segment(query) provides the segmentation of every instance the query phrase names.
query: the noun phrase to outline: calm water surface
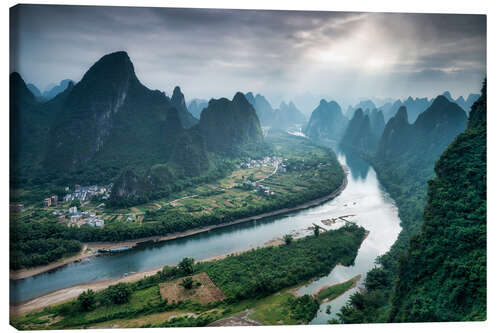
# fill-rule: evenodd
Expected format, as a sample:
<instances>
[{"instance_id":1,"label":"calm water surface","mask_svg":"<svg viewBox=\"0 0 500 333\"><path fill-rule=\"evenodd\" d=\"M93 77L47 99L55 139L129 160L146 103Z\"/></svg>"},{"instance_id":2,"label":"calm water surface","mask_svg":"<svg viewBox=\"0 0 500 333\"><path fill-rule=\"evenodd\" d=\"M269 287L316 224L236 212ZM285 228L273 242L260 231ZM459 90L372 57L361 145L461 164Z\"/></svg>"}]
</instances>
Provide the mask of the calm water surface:
<instances>
[{"instance_id":1,"label":"calm water surface","mask_svg":"<svg viewBox=\"0 0 500 333\"><path fill-rule=\"evenodd\" d=\"M347 300L350 294L354 293L364 281L365 275L375 264L375 258L388 251L400 232L399 220L395 204L381 186L372 167L354 155L338 152L340 162L348 166L348 185L341 195L319 206L301 211L263 220L235 225L136 249L119 254L94 257L79 263L72 263L56 270L21 280L10 281L10 302L27 300L58 289L78 284L122 277L126 273L145 271L163 265L176 265L183 257L192 257L196 259L202 259L234 251L243 250L262 245L269 240L290 233L301 236L312 234L307 228L323 219L354 214L348 219L366 228L370 233L361 246L354 265L349 267L338 266L333 269L330 274L300 289L299 294L313 293L324 285L345 281L359 274L363 276L357 287L331 302L323 304L312 324L325 323L337 313ZM328 229L335 229L341 227L343 223L337 223L332 226L323 226ZM331 314L327 315L325 311L327 305L332 305Z\"/></svg>"}]
</instances>

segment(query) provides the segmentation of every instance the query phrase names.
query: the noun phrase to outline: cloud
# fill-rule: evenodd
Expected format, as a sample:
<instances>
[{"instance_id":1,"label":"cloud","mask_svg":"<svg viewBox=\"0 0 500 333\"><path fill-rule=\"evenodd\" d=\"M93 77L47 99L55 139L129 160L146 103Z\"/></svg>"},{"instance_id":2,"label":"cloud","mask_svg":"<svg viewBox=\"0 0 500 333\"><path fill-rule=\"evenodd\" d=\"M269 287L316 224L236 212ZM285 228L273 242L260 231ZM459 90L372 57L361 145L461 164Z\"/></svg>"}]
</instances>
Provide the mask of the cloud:
<instances>
[{"instance_id":1,"label":"cloud","mask_svg":"<svg viewBox=\"0 0 500 333\"><path fill-rule=\"evenodd\" d=\"M262 92L277 105L282 98L291 99L308 91L316 95L336 96L340 99L375 95L393 97L408 95L433 95L447 89L458 95L478 90L486 71L486 16L476 15L404 14L297 11L277 11L77 6L22 5L11 8L11 29L13 41L11 69L19 71L26 81L34 83L43 89L47 84L66 78L79 80L87 69L104 54L118 50L128 51L140 80L150 88L171 91L175 85L180 85L188 98L231 97L236 90Z\"/></svg>"}]
</instances>

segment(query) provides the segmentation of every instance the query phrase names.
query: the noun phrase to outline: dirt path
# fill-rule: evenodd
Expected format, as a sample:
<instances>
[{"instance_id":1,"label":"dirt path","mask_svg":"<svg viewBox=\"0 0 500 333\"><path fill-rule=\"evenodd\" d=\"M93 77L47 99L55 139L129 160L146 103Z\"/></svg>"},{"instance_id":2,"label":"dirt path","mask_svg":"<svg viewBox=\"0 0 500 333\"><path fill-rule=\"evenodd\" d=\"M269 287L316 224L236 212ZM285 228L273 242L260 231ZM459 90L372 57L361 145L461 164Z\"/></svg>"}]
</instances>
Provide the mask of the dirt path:
<instances>
[{"instance_id":1,"label":"dirt path","mask_svg":"<svg viewBox=\"0 0 500 333\"><path fill-rule=\"evenodd\" d=\"M184 199L196 197L199 195L189 195L191 196L187 196L180 198L176 199L167 203L167 205L170 205Z\"/></svg>"},{"instance_id":2,"label":"dirt path","mask_svg":"<svg viewBox=\"0 0 500 333\"><path fill-rule=\"evenodd\" d=\"M166 241L181 238L208 231L233 225L285 214L317 206L338 196L345 188L347 184L347 177L344 177L342 185L333 192L328 195L302 204L292 208L285 208L249 217L239 219L229 222L196 229L192 229L182 232L174 233L163 236L155 236L118 242L106 242L86 243L83 245L92 250L103 249L108 249L126 247L132 247L136 246L140 243ZM89 252L81 255L68 258L62 261L45 266L37 267L15 271L10 271L10 279L20 279L40 274L76 261L93 256L94 252ZM178 200L185 199L186 197L177 199Z\"/></svg>"},{"instance_id":3,"label":"dirt path","mask_svg":"<svg viewBox=\"0 0 500 333\"><path fill-rule=\"evenodd\" d=\"M221 326L261 326L263 324L253 319L251 319L248 317L256 311L253 309L248 309L244 311L227 318L220 319L207 325L208 326L220 327Z\"/></svg>"}]
</instances>

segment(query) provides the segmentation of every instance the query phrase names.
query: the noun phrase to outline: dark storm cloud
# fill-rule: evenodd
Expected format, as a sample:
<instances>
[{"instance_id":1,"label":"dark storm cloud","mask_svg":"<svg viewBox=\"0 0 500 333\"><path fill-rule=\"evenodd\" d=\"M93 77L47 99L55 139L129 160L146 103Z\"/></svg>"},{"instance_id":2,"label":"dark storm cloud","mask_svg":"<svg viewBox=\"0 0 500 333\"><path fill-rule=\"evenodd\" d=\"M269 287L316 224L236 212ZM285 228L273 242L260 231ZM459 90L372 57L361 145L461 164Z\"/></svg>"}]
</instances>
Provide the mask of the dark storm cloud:
<instances>
[{"instance_id":1,"label":"dark storm cloud","mask_svg":"<svg viewBox=\"0 0 500 333\"><path fill-rule=\"evenodd\" d=\"M308 91L318 95L332 95L339 99L375 95L399 97L406 95L431 95L453 88L458 95L478 89L486 70L486 21L483 15L444 15L241 10L116 7L23 5L13 8L11 14L11 29L16 53L11 63L12 69L18 71L29 82L33 82L42 89L49 83L68 78L79 80L86 70L104 54L118 50L126 50L134 63L139 78L150 88L170 91L176 85L181 85L188 98L230 96L237 90L252 90L266 94L276 103L282 98L290 98Z\"/></svg>"}]
</instances>

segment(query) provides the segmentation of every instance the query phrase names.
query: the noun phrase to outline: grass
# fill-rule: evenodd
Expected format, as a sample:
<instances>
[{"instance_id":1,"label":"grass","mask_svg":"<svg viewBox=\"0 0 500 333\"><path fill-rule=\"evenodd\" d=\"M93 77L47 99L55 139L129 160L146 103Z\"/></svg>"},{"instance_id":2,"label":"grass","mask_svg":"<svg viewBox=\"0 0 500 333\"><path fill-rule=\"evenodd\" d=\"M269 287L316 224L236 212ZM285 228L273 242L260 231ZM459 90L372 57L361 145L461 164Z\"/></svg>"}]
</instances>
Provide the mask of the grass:
<instances>
[{"instance_id":1,"label":"grass","mask_svg":"<svg viewBox=\"0 0 500 333\"><path fill-rule=\"evenodd\" d=\"M354 287L361 277L361 275L358 275L353 278L349 280L342 283L336 284L326 288L323 288L315 295L319 302L330 301L338 297L343 294L348 290Z\"/></svg>"},{"instance_id":2,"label":"grass","mask_svg":"<svg viewBox=\"0 0 500 333\"><path fill-rule=\"evenodd\" d=\"M256 320L266 325L293 325L300 324L300 321L291 317L290 302L296 297L287 292L279 292L264 298L263 298L256 303L254 308L255 312L250 315L249 318Z\"/></svg>"}]
</instances>

